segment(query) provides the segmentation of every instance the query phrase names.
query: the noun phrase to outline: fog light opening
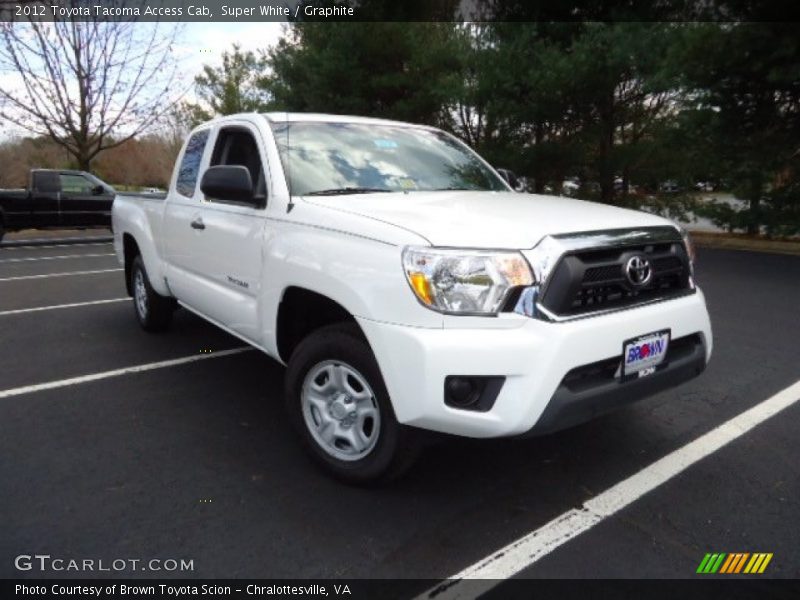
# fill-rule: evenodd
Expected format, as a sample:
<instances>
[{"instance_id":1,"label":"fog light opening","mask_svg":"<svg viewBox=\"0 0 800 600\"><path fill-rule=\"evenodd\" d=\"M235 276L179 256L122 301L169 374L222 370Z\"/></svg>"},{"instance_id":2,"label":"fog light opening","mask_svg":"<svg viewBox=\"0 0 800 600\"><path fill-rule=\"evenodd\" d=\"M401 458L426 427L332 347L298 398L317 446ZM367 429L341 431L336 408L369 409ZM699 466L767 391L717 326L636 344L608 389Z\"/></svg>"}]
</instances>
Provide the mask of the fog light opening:
<instances>
[{"instance_id":1,"label":"fog light opening","mask_svg":"<svg viewBox=\"0 0 800 600\"><path fill-rule=\"evenodd\" d=\"M491 409L505 380L503 376L447 376L445 380L444 395L445 404L451 407L466 410L485 412Z\"/></svg>"},{"instance_id":2,"label":"fog light opening","mask_svg":"<svg viewBox=\"0 0 800 600\"><path fill-rule=\"evenodd\" d=\"M480 399L480 388L479 383L472 378L455 376L456 377L448 377L446 383L446 393L448 404L461 408L468 407L474 405Z\"/></svg>"}]
</instances>

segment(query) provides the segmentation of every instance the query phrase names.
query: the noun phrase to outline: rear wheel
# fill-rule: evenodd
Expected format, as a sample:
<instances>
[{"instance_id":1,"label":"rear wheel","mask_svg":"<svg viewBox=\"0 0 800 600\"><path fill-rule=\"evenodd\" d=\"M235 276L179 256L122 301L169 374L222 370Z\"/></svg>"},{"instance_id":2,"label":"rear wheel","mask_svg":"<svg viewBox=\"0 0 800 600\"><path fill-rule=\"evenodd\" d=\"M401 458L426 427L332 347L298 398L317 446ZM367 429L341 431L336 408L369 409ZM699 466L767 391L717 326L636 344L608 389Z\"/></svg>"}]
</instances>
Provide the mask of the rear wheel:
<instances>
[{"instance_id":1,"label":"rear wheel","mask_svg":"<svg viewBox=\"0 0 800 600\"><path fill-rule=\"evenodd\" d=\"M350 324L336 324L316 330L300 343L290 359L286 377L286 395L287 411L306 448L314 459L330 474L349 483L366 484L383 481L396 477L410 466L417 454L413 431L397 422L375 357L357 326Z\"/></svg>"},{"instance_id":2,"label":"rear wheel","mask_svg":"<svg viewBox=\"0 0 800 600\"><path fill-rule=\"evenodd\" d=\"M137 319L144 330L151 332L163 331L169 326L176 305L174 300L160 295L152 288L142 259L140 255L135 257L131 265L130 275L131 279L131 289L133 293L134 307Z\"/></svg>"},{"instance_id":3,"label":"rear wheel","mask_svg":"<svg viewBox=\"0 0 800 600\"><path fill-rule=\"evenodd\" d=\"M0 243L2 243L2 240L5 234L5 229L2 220L0 220Z\"/></svg>"}]
</instances>

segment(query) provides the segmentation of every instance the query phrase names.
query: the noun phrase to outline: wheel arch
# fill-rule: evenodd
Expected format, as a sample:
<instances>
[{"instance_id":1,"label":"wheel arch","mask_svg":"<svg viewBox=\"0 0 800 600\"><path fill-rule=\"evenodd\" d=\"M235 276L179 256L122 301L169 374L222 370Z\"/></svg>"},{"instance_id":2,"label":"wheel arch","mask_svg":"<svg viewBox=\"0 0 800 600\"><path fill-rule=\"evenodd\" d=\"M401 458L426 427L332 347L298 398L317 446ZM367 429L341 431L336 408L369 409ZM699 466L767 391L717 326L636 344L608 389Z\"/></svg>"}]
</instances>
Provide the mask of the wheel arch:
<instances>
[{"instance_id":1,"label":"wheel arch","mask_svg":"<svg viewBox=\"0 0 800 600\"><path fill-rule=\"evenodd\" d=\"M133 296L133 291L131 285L131 267L135 258L142 254L134 237L129 233L124 233L122 238L123 242L123 250L124 268L126 289L128 296Z\"/></svg>"},{"instance_id":2,"label":"wheel arch","mask_svg":"<svg viewBox=\"0 0 800 600\"><path fill-rule=\"evenodd\" d=\"M276 347L279 357L286 364L297 346L308 335L324 326L339 323L351 323L355 325L366 342L366 337L357 322L353 314L340 303L324 294L298 285L290 285L284 289L277 311L276 326Z\"/></svg>"}]
</instances>

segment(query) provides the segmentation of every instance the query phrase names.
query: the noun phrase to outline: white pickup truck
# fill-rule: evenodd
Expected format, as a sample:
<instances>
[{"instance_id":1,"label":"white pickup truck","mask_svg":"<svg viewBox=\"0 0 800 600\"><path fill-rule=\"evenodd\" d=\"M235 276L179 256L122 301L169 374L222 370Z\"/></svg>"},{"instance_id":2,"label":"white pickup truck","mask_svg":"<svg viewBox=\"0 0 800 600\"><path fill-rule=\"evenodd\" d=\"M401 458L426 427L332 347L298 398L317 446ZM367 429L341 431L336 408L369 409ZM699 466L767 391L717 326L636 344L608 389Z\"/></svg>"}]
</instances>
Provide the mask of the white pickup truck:
<instances>
[{"instance_id":1,"label":"white pickup truck","mask_svg":"<svg viewBox=\"0 0 800 600\"><path fill-rule=\"evenodd\" d=\"M418 428L478 438L550 433L691 379L703 371L712 352L712 334L704 298L693 277L693 250L687 235L669 220L645 213L571 199L516 193L499 173L455 137L434 128L384 120L312 114L235 114L196 127L181 150L166 199L117 196L113 209L115 247L139 323L148 332L165 328L179 304L289 366L285 378L286 411L311 455L332 474L351 482L366 482L398 474L410 461Z\"/></svg>"}]
</instances>

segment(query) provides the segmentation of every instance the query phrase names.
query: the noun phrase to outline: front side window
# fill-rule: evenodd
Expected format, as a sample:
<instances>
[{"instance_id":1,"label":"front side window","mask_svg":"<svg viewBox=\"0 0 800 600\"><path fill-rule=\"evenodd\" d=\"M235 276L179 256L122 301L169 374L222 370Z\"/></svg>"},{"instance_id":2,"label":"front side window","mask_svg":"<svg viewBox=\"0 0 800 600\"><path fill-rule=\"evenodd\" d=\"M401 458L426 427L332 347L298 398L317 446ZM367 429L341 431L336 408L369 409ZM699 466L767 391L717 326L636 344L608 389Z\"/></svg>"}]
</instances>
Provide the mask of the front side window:
<instances>
[{"instance_id":1,"label":"front side window","mask_svg":"<svg viewBox=\"0 0 800 600\"><path fill-rule=\"evenodd\" d=\"M209 134L208 130L196 132L189 140L180 166L176 184L176 191L182 195L190 198L194 196L195 189L198 177L200 165Z\"/></svg>"},{"instance_id":2,"label":"front side window","mask_svg":"<svg viewBox=\"0 0 800 600\"><path fill-rule=\"evenodd\" d=\"M221 129L217 138L211 158L210 166L225 165L234 165L246 167L250 174L254 192L254 197L262 202L266 199L266 180L258 146L251 132L240 127L233 126Z\"/></svg>"},{"instance_id":3,"label":"front side window","mask_svg":"<svg viewBox=\"0 0 800 600\"><path fill-rule=\"evenodd\" d=\"M91 193L92 188L94 187L90 181L82 175L68 174L60 174L60 183L62 193L71 194L86 194Z\"/></svg>"},{"instance_id":4,"label":"front side window","mask_svg":"<svg viewBox=\"0 0 800 600\"><path fill-rule=\"evenodd\" d=\"M409 126L362 123L292 122L271 124L292 195L305 195L368 192L402 192L446 190L508 191L507 186L468 148L454 138L442 132Z\"/></svg>"}]
</instances>

